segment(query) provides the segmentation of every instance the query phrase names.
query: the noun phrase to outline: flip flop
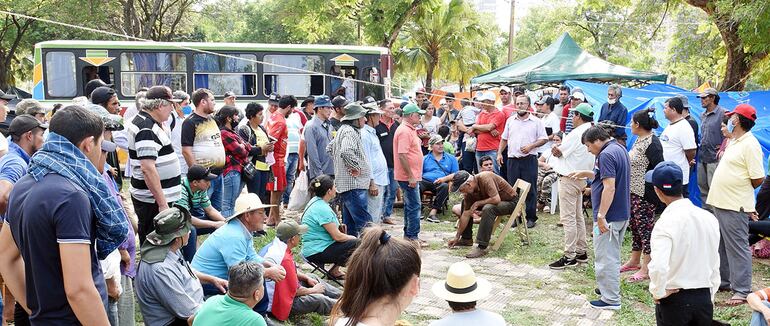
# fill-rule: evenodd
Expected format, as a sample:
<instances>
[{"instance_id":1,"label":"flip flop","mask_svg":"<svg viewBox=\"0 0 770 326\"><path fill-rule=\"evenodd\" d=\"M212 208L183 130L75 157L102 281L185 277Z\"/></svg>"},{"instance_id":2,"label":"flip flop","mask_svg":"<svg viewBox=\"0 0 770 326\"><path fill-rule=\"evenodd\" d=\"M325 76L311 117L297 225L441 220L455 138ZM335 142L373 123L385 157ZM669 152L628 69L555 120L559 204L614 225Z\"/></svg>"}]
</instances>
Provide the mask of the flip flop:
<instances>
[{"instance_id":1,"label":"flip flop","mask_svg":"<svg viewBox=\"0 0 770 326\"><path fill-rule=\"evenodd\" d=\"M630 266L622 265L620 269L620 273L622 273L627 272L640 270L640 266Z\"/></svg>"},{"instance_id":2,"label":"flip flop","mask_svg":"<svg viewBox=\"0 0 770 326\"><path fill-rule=\"evenodd\" d=\"M645 280L649 280L649 276L647 275L642 275L638 272L627 278L627 282L632 283L637 283Z\"/></svg>"},{"instance_id":3,"label":"flip flop","mask_svg":"<svg viewBox=\"0 0 770 326\"><path fill-rule=\"evenodd\" d=\"M730 299L726 300L723 304L726 306L738 306L747 303L747 302L746 298L743 298L736 295L733 295Z\"/></svg>"}]
</instances>

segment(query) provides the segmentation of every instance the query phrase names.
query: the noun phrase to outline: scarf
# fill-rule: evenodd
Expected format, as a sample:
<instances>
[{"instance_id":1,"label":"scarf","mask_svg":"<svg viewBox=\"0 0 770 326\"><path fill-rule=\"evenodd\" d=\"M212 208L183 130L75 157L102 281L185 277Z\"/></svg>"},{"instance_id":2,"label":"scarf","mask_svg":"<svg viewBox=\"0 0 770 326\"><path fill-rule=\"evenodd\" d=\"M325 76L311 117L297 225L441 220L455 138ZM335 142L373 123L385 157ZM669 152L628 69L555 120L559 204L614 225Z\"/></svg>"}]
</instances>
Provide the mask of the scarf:
<instances>
[{"instance_id":1,"label":"scarf","mask_svg":"<svg viewBox=\"0 0 770 326\"><path fill-rule=\"evenodd\" d=\"M29 168L29 172L36 181L40 181L44 176L50 173L56 173L68 179L87 193L92 208L96 217L96 245L97 255L100 260L105 259L107 255L118 248L127 239L128 227L126 215L121 205L111 193L104 179L94 166L80 150L68 140L60 135L50 132L41 150L32 156Z\"/></svg>"}]
</instances>

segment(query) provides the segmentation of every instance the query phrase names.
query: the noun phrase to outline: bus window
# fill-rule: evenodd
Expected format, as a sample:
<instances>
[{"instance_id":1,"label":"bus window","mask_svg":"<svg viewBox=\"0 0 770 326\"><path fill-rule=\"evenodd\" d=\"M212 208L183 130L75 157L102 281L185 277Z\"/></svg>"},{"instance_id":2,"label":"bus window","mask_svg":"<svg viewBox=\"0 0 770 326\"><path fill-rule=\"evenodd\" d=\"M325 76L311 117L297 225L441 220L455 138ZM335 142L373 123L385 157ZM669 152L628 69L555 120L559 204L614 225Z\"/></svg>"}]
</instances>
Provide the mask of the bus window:
<instances>
[{"instance_id":1,"label":"bus window","mask_svg":"<svg viewBox=\"0 0 770 326\"><path fill-rule=\"evenodd\" d=\"M382 99L385 97L384 90L384 86L375 85L367 83L360 83L362 91L362 97L368 96L372 96L376 99ZM363 70L364 72L363 79L368 81L371 83L376 83L380 85L381 81L378 69L375 67L368 67Z\"/></svg>"},{"instance_id":2,"label":"bus window","mask_svg":"<svg viewBox=\"0 0 770 326\"><path fill-rule=\"evenodd\" d=\"M75 97L77 92L76 71L76 67L75 55L70 52L48 52L46 55L46 88L49 96L56 97Z\"/></svg>"},{"instance_id":3,"label":"bus window","mask_svg":"<svg viewBox=\"0 0 770 326\"><path fill-rule=\"evenodd\" d=\"M164 85L169 87L173 90L187 90L187 73L186 56L182 53L137 52L123 52L121 56L121 93L125 96L133 96L141 87L151 87L157 85Z\"/></svg>"},{"instance_id":4,"label":"bus window","mask_svg":"<svg viewBox=\"0 0 770 326\"><path fill-rule=\"evenodd\" d=\"M202 88L206 88L212 91L215 96L222 96L226 91L231 91L240 96L254 96L257 94L256 89L256 68L255 66L256 56L249 54L228 54L242 59L221 56L210 54L193 54L194 70L193 89Z\"/></svg>"},{"instance_id":5,"label":"bus window","mask_svg":"<svg viewBox=\"0 0 770 326\"><path fill-rule=\"evenodd\" d=\"M83 88L85 91L85 87L88 82L95 79L100 79L107 84L113 84L114 76L114 71L112 67L108 66L85 66L82 71ZM84 96L89 96L89 94L84 94Z\"/></svg>"},{"instance_id":6,"label":"bus window","mask_svg":"<svg viewBox=\"0 0 770 326\"><path fill-rule=\"evenodd\" d=\"M283 95L293 95L299 97L304 97L310 95L320 95L325 94L325 84L323 75L315 75L302 71L298 71L293 69L264 64L263 84L264 82L263 92L265 97L274 92ZM263 61L283 66L321 73L324 71L324 62L322 57L317 55L265 55Z\"/></svg>"}]
</instances>

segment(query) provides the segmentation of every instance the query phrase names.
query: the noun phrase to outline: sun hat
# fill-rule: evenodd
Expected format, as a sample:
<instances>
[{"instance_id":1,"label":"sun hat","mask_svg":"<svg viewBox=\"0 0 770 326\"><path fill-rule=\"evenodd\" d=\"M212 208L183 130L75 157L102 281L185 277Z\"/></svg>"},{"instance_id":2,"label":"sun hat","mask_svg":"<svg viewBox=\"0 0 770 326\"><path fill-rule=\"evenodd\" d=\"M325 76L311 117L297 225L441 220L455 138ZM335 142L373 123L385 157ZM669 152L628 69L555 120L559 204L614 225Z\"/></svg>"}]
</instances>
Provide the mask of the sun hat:
<instances>
[{"instance_id":1,"label":"sun hat","mask_svg":"<svg viewBox=\"0 0 770 326\"><path fill-rule=\"evenodd\" d=\"M367 109L366 109L357 103L351 103L344 107L344 117L340 121L344 121L355 120L364 117L367 113Z\"/></svg>"},{"instance_id":2,"label":"sun hat","mask_svg":"<svg viewBox=\"0 0 770 326\"><path fill-rule=\"evenodd\" d=\"M446 280L434 283L432 287L432 292L438 297L447 301L462 303L472 302L480 300L488 296L491 290L491 286L487 280L482 278L477 278L475 273L470 265L465 262L456 262L450 266L447 272Z\"/></svg>"},{"instance_id":3,"label":"sun hat","mask_svg":"<svg viewBox=\"0 0 770 326\"><path fill-rule=\"evenodd\" d=\"M228 222L234 218L242 214L259 209L276 206L272 205L263 204L261 200L257 194L253 193L246 193L241 195L236 199L235 206L233 215L226 218L225 222Z\"/></svg>"},{"instance_id":4,"label":"sun hat","mask_svg":"<svg viewBox=\"0 0 770 326\"><path fill-rule=\"evenodd\" d=\"M314 106L315 108L326 107L333 107L332 103L329 97L325 95L321 95L314 98ZM304 106L306 105L301 105Z\"/></svg>"},{"instance_id":5,"label":"sun hat","mask_svg":"<svg viewBox=\"0 0 770 326\"><path fill-rule=\"evenodd\" d=\"M175 206L158 213L153 219L154 231L147 235L145 242L141 246L141 254L142 260L151 263L162 261L166 256L170 248L170 244L175 238L183 236L189 233L192 226L189 212L184 208L180 206Z\"/></svg>"}]
</instances>

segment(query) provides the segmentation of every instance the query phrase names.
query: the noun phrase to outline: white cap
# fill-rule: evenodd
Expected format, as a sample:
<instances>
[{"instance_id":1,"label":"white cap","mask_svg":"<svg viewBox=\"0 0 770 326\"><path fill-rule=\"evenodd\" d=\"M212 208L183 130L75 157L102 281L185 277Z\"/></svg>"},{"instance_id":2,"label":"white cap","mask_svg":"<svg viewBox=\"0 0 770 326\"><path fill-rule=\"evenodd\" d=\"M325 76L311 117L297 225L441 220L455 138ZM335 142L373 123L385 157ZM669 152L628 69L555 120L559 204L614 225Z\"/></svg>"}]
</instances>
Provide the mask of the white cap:
<instances>
[{"instance_id":1,"label":"white cap","mask_svg":"<svg viewBox=\"0 0 770 326\"><path fill-rule=\"evenodd\" d=\"M585 101L585 95L581 92L576 92L570 97L580 99L581 101Z\"/></svg>"},{"instance_id":2,"label":"white cap","mask_svg":"<svg viewBox=\"0 0 770 326\"><path fill-rule=\"evenodd\" d=\"M490 100L493 102L497 101L496 100L496 95L491 91L487 91L483 93L478 100L481 101Z\"/></svg>"},{"instance_id":3,"label":"white cap","mask_svg":"<svg viewBox=\"0 0 770 326\"><path fill-rule=\"evenodd\" d=\"M511 89L507 86L501 86L500 88L500 92L504 91L510 94L511 94Z\"/></svg>"}]
</instances>

